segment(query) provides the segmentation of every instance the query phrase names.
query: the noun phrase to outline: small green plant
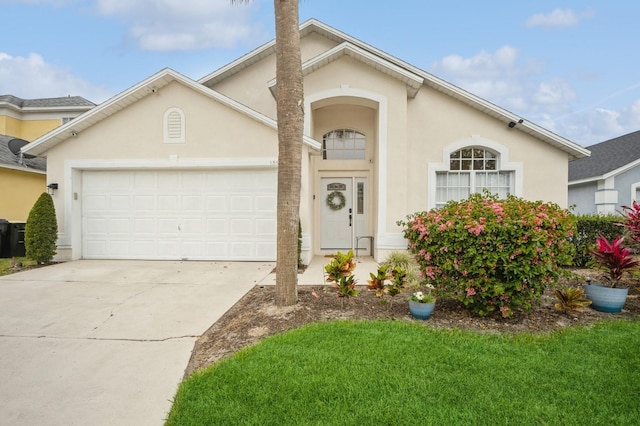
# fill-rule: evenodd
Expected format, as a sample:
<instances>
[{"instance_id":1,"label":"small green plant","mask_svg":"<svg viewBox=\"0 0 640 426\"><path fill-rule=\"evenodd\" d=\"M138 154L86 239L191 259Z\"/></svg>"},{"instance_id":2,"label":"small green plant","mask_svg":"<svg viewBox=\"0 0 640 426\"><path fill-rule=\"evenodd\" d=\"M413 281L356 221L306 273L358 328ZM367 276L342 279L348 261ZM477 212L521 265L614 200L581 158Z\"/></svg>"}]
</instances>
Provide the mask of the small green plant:
<instances>
[{"instance_id":1,"label":"small green plant","mask_svg":"<svg viewBox=\"0 0 640 426\"><path fill-rule=\"evenodd\" d=\"M368 290L375 291L376 297L382 297L385 292L386 284L385 286L386 281L389 277L386 265L380 265L378 268L376 273L370 273L370 278L368 281Z\"/></svg>"},{"instance_id":2,"label":"small green plant","mask_svg":"<svg viewBox=\"0 0 640 426\"><path fill-rule=\"evenodd\" d=\"M331 286L336 289L339 298L346 298L359 295L359 291L356 288L356 281L352 271L356 268L356 264L353 251L351 250L346 254L339 252L333 256L332 260L325 266L325 271L327 274L326 282L334 283Z\"/></svg>"},{"instance_id":3,"label":"small green plant","mask_svg":"<svg viewBox=\"0 0 640 426\"><path fill-rule=\"evenodd\" d=\"M299 220L298 229L298 239L297 244L298 264L298 268L303 268L304 264L302 258L302 230L301 223Z\"/></svg>"},{"instance_id":4,"label":"small green plant","mask_svg":"<svg viewBox=\"0 0 640 426\"><path fill-rule=\"evenodd\" d=\"M25 228L25 242L26 256L39 264L47 263L51 261L56 253L56 248L57 234L58 230L54 204L51 196L47 193L43 193L36 202L29 213Z\"/></svg>"},{"instance_id":5,"label":"small green plant","mask_svg":"<svg viewBox=\"0 0 640 426\"><path fill-rule=\"evenodd\" d=\"M406 275L404 279L403 286L406 286L412 289L417 289L421 286L422 279L420 272L419 266L411 253L407 251L392 251L384 261L382 264L388 268L391 271L398 267L405 271Z\"/></svg>"},{"instance_id":6,"label":"small green plant","mask_svg":"<svg viewBox=\"0 0 640 426\"><path fill-rule=\"evenodd\" d=\"M412 301L419 303L433 303L437 299L433 296L432 291L434 290L434 286L430 284L424 285L425 291L417 291L411 294L407 300Z\"/></svg>"},{"instance_id":7,"label":"small green plant","mask_svg":"<svg viewBox=\"0 0 640 426\"><path fill-rule=\"evenodd\" d=\"M582 312L583 308L592 304L591 300L585 298L585 291L580 288L570 287L565 290L558 289L554 290L555 295L559 302L555 304L555 308L559 310L566 311Z\"/></svg>"},{"instance_id":8,"label":"small green plant","mask_svg":"<svg viewBox=\"0 0 640 426\"><path fill-rule=\"evenodd\" d=\"M391 272L392 279L392 283L388 285L388 293L390 296L394 296L400 293L401 289L404 288L406 281L407 275L407 271L399 266L394 267Z\"/></svg>"}]
</instances>

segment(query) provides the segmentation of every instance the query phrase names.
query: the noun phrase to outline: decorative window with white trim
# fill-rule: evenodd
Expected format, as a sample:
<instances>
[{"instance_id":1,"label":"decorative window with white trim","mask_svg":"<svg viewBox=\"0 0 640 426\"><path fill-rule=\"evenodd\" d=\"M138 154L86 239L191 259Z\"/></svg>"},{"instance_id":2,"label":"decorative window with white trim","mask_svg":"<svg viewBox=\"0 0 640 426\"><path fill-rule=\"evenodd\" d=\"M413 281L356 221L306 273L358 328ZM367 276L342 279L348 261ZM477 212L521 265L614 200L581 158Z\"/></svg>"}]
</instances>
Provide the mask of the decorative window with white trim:
<instances>
[{"instance_id":1,"label":"decorative window with white trim","mask_svg":"<svg viewBox=\"0 0 640 426\"><path fill-rule=\"evenodd\" d=\"M165 113L163 119L163 139L164 143L185 143L185 119L184 112L179 108L173 108L169 108Z\"/></svg>"},{"instance_id":2,"label":"decorative window with white trim","mask_svg":"<svg viewBox=\"0 0 640 426\"><path fill-rule=\"evenodd\" d=\"M349 129L339 129L326 133L323 137L323 159L328 160L362 160L366 159L366 136L358 131Z\"/></svg>"},{"instance_id":3,"label":"decorative window with white trim","mask_svg":"<svg viewBox=\"0 0 640 426\"><path fill-rule=\"evenodd\" d=\"M510 194L514 193L515 172L511 170L500 170L500 156L491 150L480 147L464 147L451 153L449 157L449 171L436 171L436 206L441 207L449 201L459 201L467 198L470 194L487 190L503 198Z\"/></svg>"}]
</instances>

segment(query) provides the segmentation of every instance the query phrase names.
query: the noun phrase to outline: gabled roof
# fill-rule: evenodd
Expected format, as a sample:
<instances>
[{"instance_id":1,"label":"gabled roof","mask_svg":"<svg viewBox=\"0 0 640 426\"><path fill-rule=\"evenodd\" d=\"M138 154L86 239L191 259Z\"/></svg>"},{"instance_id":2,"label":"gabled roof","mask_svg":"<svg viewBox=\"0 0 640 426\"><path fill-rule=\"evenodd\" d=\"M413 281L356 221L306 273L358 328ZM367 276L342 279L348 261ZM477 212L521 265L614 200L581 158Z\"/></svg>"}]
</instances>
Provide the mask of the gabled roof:
<instances>
[{"instance_id":1,"label":"gabled roof","mask_svg":"<svg viewBox=\"0 0 640 426\"><path fill-rule=\"evenodd\" d=\"M466 91L427 72L413 66L378 49L314 19L310 19L300 26L300 34L301 38L313 32L328 38L340 44L347 42L351 45L403 70L420 78L424 79L424 84L434 89L442 92L507 124L511 122L517 123L514 130L522 131L555 147L567 153L571 159L587 157L590 151L577 144L533 123L523 120L517 115ZM257 62L275 53L275 39L269 42L199 80L201 84L211 87ZM314 60L305 62L308 64Z\"/></svg>"},{"instance_id":2,"label":"gabled roof","mask_svg":"<svg viewBox=\"0 0 640 426\"><path fill-rule=\"evenodd\" d=\"M20 158L20 155L16 155L9 149L8 144L10 140L15 138L11 136L0 135L0 168L6 168L35 173L44 174L46 170L46 159L40 158Z\"/></svg>"},{"instance_id":3,"label":"gabled roof","mask_svg":"<svg viewBox=\"0 0 640 426\"><path fill-rule=\"evenodd\" d=\"M605 179L609 177L614 176L640 164L640 131L637 131L587 147L591 152L591 157L574 160L569 163L569 184L583 183L595 180Z\"/></svg>"},{"instance_id":4,"label":"gabled roof","mask_svg":"<svg viewBox=\"0 0 640 426\"><path fill-rule=\"evenodd\" d=\"M65 124L53 130L24 147L21 151L36 155L41 155L59 143L83 131L93 125L120 111L141 99L154 93L173 82L177 82L225 105L269 127L277 129L277 124L274 120L231 99L169 68L165 68L157 73ZM303 142L312 148L317 150L321 149L321 144L313 139L305 136Z\"/></svg>"},{"instance_id":5,"label":"gabled roof","mask_svg":"<svg viewBox=\"0 0 640 426\"><path fill-rule=\"evenodd\" d=\"M57 109L73 109L86 110L95 107L95 104L80 96L32 99L24 99L11 95L0 95L0 106L4 106L23 111L35 111Z\"/></svg>"},{"instance_id":6,"label":"gabled roof","mask_svg":"<svg viewBox=\"0 0 640 426\"><path fill-rule=\"evenodd\" d=\"M422 77L404 69L386 60L348 42L345 42L309 60L302 64L303 74L305 76L339 59L344 56L348 56L358 61L374 68L406 84L408 97L414 98L423 85L424 81ZM268 86L275 97L276 78L268 82Z\"/></svg>"}]
</instances>

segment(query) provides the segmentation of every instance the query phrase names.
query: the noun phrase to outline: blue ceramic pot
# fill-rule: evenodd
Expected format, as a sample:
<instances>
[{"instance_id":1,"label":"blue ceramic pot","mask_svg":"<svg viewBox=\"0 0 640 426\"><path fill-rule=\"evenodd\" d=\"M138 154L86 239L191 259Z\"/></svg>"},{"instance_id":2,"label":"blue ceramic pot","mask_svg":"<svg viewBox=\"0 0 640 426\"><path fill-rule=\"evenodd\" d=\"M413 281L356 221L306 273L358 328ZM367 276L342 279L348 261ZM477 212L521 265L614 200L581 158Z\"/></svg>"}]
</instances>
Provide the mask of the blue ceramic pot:
<instances>
[{"instance_id":1,"label":"blue ceramic pot","mask_svg":"<svg viewBox=\"0 0 640 426\"><path fill-rule=\"evenodd\" d=\"M613 288L598 284L585 284L584 287L585 294L592 302L591 307L598 311L609 313L617 313L621 311L626 301L628 292L628 288Z\"/></svg>"},{"instance_id":2,"label":"blue ceramic pot","mask_svg":"<svg viewBox=\"0 0 640 426\"><path fill-rule=\"evenodd\" d=\"M424 320L428 319L431 315L435 307L435 301L431 303L421 303L410 300L409 305L410 312L412 316L418 319Z\"/></svg>"}]
</instances>

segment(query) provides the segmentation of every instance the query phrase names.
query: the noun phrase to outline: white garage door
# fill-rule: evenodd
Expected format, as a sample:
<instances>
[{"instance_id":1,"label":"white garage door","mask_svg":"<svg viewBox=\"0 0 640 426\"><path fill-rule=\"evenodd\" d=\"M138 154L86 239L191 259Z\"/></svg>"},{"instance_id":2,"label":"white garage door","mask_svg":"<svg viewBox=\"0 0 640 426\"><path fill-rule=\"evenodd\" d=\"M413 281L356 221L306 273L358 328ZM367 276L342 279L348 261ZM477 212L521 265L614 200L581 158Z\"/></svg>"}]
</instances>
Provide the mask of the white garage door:
<instances>
[{"instance_id":1,"label":"white garage door","mask_svg":"<svg viewBox=\"0 0 640 426\"><path fill-rule=\"evenodd\" d=\"M187 171L145 170L141 171L83 171L82 192L82 233L83 257L87 259L161 259L218 260L276 260L276 206L277 174L276 170Z\"/></svg>"}]
</instances>

